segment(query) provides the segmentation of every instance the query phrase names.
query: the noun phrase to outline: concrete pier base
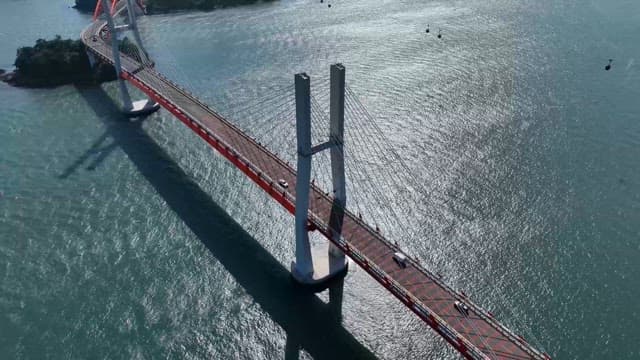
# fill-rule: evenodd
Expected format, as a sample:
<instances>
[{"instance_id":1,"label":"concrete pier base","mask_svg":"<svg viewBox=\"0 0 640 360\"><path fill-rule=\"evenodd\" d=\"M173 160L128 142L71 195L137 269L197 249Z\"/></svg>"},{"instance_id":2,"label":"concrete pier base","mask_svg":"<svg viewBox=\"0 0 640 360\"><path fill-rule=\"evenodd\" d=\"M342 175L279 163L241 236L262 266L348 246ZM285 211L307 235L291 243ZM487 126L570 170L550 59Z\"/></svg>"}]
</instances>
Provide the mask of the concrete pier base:
<instances>
[{"instance_id":1,"label":"concrete pier base","mask_svg":"<svg viewBox=\"0 0 640 360\"><path fill-rule=\"evenodd\" d=\"M131 108L127 110L125 110L125 114L129 117L138 117L150 114L156 111L160 108L159 104L153 101L148 99L143 99L145 100L141 100L133 102Z\"/></svg>"},{"instance_id":2,"label":"concrete pier base","mask_svg":"<svg viewBox=\"0 0 640 360\"><path fill-rule=\"evenodd\" d=\"M291 264L291 272L292 276L298 283L306 285L322 285L328 283L334 278L343 276L347 274L349 260L342 254L336 254L328 250L330 245L327 241L323 243L312 247L311 251L312 255L313 273L304 275L297 271L295 260Z\"/></svg>"}]
</instances>

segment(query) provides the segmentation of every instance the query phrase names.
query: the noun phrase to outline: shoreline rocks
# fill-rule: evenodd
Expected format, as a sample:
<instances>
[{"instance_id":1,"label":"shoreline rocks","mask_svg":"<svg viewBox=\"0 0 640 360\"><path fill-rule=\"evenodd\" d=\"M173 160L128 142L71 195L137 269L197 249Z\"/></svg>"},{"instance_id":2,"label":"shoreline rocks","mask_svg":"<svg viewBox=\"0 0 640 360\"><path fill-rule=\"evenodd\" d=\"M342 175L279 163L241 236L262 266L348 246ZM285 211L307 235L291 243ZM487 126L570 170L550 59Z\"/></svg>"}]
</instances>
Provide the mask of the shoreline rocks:
<instances>
[{"instance_id":1,"label":"shoreline rocks","mask_svg":"<svg viewBox=\"0 0 640 360\"><path fill-rule=\"evenodd\" d=\"M7 71L3 69L0 69L0 81L6 82L7 83L11 83L15 76L15 71Z\"/></svg>"}]
</instances>

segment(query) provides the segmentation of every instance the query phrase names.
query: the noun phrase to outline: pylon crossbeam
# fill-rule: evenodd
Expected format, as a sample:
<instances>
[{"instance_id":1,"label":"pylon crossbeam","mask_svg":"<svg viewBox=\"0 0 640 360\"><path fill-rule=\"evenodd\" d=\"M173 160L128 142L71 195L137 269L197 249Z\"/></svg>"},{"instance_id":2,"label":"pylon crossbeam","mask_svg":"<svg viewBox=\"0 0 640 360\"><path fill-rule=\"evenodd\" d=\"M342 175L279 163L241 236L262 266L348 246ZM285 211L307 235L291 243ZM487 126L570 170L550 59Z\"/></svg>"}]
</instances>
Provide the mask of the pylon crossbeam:
<instances>
[{"instance_id":1,"label":"pylon crossbeam","mask_svg":"<svg viewBox=\"0 0 640 360\"><path fill-rule=\"evenodd\" d=\"M344 67L339 64L331 65L331 111L330 140L311 147L311 120L310 81L309 76L303 73L295 75L296 103L296 124L298 163L296 183L295 231L296 239L296 260L292 265L292 274L300 283L315 284L326 281L346 271L347 262L344 253L332 244L324 254L317 251L311 251L308 235L308 220L311 168L313 155L324 150L331 149L332 156L331 164L334 189L336 193L340 192L341 197L335 199L334 206L331 212L331 226L334 230L333 237L340 237L346 200L344 193L345 186L344 163L342 145L344 126Z\"/></svg>"}]
</instances>

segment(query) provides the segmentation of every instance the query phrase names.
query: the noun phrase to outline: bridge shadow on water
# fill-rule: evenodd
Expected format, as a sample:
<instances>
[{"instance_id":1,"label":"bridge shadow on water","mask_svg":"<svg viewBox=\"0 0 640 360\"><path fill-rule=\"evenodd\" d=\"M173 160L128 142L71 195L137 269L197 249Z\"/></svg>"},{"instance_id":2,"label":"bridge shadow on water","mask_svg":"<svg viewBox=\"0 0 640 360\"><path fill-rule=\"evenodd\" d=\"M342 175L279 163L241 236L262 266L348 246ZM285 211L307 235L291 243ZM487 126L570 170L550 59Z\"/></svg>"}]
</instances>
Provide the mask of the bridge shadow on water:
<instances>
[{"instance_id":1,"label":"bridge shadow on water","mask_svg":"<svg viewBox=\"0 0 640 360\"><path fill-rule=\"evenodd\" d=\"M285 360L299 359L299 349L304 349L315 359L375 359L374 355L341 325L342 307L343 279L337 280L329 286L329 303L325 304L312 292L295 284L288 270L253 238L197 185L141 127L143 120L131 121L122 115L111 97L100 87L85 88L77 87L79 93L107 127L106 133L96 140L89 150L62 173L61 178L67 177L97 152L96 158L87 169L93 169L116 147L121 148L145 178L173 210L245 290L286 333ZM99 147L108 137L114 142L106 147Z\"/></svg>"}]
</instances>

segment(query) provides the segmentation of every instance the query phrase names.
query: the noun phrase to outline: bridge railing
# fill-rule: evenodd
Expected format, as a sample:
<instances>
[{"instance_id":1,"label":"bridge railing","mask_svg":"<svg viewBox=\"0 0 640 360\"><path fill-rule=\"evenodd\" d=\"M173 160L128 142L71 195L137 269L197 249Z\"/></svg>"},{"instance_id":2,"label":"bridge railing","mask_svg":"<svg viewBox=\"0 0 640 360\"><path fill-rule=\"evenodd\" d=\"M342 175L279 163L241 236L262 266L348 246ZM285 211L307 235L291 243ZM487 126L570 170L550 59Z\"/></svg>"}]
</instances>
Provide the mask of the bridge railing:
<instances>
[{"instance_id":1,"label":"bridge railing","mask_svg":"<svg viewBox=\"0 0 640 360\"><path fill-rule=\"evenodd\" d=\"M422 266L418 260L402 252L407 258L413 267L425 275L453 296L456 300L464 302L480 318L484 321L490 324L502 335L515 344L521 344L520 348L532 357L542 359L551 359L548 355L537 350L529 345L523 337L514 333L508 328L497 321L492 314L476 304L463 292L458 292L441 280L441 275L433 273ZM354 221L367 230L381 242L390 248L398 251L402 251L397 245L392 243L359 217L352 213L347 208L342 208L342 211ZM329 201L334 201L331 197L327 195L318 188L318 192Z\"/></svg>"},{"instance_id":2,"label":"bridge railing","mask_svg":"<svg viewBox=\"0 0 640 360\"><path fill-rule=\"evenodd\" d=\"M341 236L332 240L335 244L393 294L406 304L433 328L443 336L449 342L475 360L487 360L490 358L463 336L450 326L435 313L425 306L422 302L409 292L377 265L356 249L349 245L349 242ZM312 223L330 239L332 231L327 224L310 211L309 216ZM295 198L290 200L295 202Z\"/></svg>"}]
</instances>

